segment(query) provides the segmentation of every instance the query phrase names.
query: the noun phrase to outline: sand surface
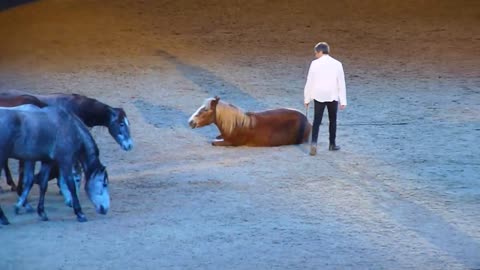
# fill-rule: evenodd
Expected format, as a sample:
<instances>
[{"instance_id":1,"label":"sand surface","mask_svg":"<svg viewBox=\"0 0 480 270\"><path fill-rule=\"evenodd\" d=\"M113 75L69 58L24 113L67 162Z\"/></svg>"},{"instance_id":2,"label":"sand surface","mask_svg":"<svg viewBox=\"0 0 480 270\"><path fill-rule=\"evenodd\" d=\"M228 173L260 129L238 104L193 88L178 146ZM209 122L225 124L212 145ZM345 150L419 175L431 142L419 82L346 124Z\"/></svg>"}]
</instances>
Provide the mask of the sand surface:
<instances>
[{"instance_id":1,"label":"sand surface","mask_svg":"<svg viewBox=\"0 0 480 270\"><path fill-rule=\"evenodd\" d=\"M35 214L15 215L12 210L17 196L10 192L0 193L0 202L12 224L0 227L0 269L404 269L480 269L480 2L473 0L451 1L264 1L185 1L102 1L44 0L0 11L0 91L19 89L41 94L54 92L81 93L127 111L135 144L131 152L123 152L104 128L94 128L92 132L100 148L103 163L108 166L112 204L108 216L97 215L83 191L81 201L89 222L78 224L71 209L65 206L54 182L50 183L45 205L50 221L42 223ZM303 110L303 87L314 44L319 41L330 42L333 56L343 62L346 75L349 106L339 114L337 140L342 150L334 153L327 151L327 127L321 125L318 156L308 156L308 145L267 148L216 148L208 143L218 134L214 125L193 131L186 121L206 98L216 95L246 110L257 111L271 108L288 107ZM30 198L34 203L39 196L36 187ZM1 186L7 188L2 175Z\"/></svg>"}]
</instances>

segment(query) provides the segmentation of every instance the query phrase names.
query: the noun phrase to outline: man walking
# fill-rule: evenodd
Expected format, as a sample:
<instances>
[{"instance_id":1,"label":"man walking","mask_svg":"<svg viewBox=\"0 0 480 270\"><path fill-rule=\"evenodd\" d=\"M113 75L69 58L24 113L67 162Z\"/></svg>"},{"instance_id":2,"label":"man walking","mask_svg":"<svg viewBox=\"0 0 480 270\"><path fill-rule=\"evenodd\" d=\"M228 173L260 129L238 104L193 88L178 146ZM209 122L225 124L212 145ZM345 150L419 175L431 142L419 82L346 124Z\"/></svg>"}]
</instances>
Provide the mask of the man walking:
<instances>
[{"instance_id":1,"label":"man walking","mask_svg":"<svg viewBox=\"0 0 480 270\"><path fill-rule=\"evenodd\" d=\"M312 61L308 73L306 84L304 90L304 103L307 110L310 102L314 99L314 117L311 142L310 155L316 155L317 149L317 142L319 131L319 127L321 123L325 107L327 107L329 119L329 151L336 151L340 149L336 144L336 124L338 107L342 110L347 106L345 81L343 67L341 63L329 55L330 49L328 44L323 41L315 45L314 50L316 59Z\"/></svg>"}]
</instances>

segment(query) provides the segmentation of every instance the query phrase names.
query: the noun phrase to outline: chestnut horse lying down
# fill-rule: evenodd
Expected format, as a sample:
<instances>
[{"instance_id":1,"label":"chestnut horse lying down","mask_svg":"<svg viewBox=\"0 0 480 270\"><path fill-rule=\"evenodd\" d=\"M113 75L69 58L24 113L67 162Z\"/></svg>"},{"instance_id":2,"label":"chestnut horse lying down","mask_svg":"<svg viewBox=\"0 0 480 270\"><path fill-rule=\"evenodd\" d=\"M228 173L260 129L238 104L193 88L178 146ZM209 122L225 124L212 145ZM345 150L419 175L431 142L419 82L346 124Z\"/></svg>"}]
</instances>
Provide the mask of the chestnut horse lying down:
<instances>
[{"instance_id":1,"label":"chestnut horse lying down","mask_svg":"<svg viewBox=\"0 0 480 270\"><path fill-rule=\"evenodd\" d=\"M275 146L295 144L300 144L308 141L311 129L311 125L304 114L296 110L283 108L257 112L245 112L233 105L220 101L219 97L205 99L204 103L188 120L191 128L199 128L214 123L221 133L211 144L215 146Z\"/></svg>"}]
</instances>

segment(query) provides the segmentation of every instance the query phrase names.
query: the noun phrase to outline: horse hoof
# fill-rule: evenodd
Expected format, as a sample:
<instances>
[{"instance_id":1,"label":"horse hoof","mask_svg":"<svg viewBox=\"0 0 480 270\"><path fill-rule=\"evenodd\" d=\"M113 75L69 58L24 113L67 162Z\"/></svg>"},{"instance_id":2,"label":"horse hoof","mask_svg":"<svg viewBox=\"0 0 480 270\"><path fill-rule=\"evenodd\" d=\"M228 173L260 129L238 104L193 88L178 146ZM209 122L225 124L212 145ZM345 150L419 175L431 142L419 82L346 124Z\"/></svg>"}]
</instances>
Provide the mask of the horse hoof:
<instances>
[{"instance_id":1,"label":"horse hoof","mask_svg":"<svg viewBox=\"0 0 480 270\"><path fill-rule=\"evenodd\" d=\"M84 216L77 216L77 220L82 223L85 222L87 222L87 218Z\"/></svg>"},{"instance_id":2,"label":"horse hoof","mask_svg":"<svg viewBox=\"0 0 480 270\"><path fill-rule=\"evenodd\" d=\"M71 207L73 207L72 201L65 201L66 206Z\"/></svg>"},{"instance_id":3,"label":"horse hoof","mask_svg":"<svg viewBox=\"0 0 480 270\"><path fill-rule=\"evenodd\" d=\"M31 213L35 211L33 207L29 204L27 204L24 206L27 213Z\"/></svg>"},{"instance_id":4,"label":"horse hoof","mask_svg":"<svg viewBox=\"0 0 480 270\"><path fill-rule=\"evenodd\" d=\"M41 210L39 209L38 208L37 212L41 221L48 221L48 218L45 211L42 208Z\"/></svg>"},{"instance_id":5,"label":"horse hoof","mask_svg":"<svg viewBox=\"0 0 480 270\"><path fill-rule=\"evenodd\" d=\"M10 190L13 192L16 192L17 191L17 187L13 186L12 186Z\"/></svg>"},{"instance_id":6,"label":"horse hoof","mask_svg":"<svg viewBox=\"0 0 480 270\"><path fill-rule=\"evenodd\" d=\"M20 214L20 207L16 206L15 205L14 212L17 216L18 215Z\"/></svg>"},{"instance_id":7,"label":"horse hoof","mask_svg":"<svg viewBox=\"0 0 480 270\"><path fill-rule=\"evenodd\" d=\"M11 223L7 220L9 219L4 218L6 219L1 219L1 224L4 225L8 225Z\"/></svg>"}]
</instances>

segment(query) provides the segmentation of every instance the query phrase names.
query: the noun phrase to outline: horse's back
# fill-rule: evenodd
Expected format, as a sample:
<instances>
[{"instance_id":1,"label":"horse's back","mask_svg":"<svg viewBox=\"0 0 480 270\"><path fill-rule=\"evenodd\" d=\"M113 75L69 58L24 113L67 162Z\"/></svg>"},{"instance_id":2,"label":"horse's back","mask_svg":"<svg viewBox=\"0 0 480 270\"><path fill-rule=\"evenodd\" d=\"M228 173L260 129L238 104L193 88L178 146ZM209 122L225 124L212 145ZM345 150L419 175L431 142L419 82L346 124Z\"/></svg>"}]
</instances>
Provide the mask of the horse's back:
<instances>
[{"instance_id":1,"label":"horse's back","mask_svg":"<svg viewBox=\"0 0 480 270\"><path fill-rule=\"evenodd\" d=\"M295 123L299 123L303 124L308 123L306 116L301 112L297 110L293 109L283 108L275 109L263 111L262 112L250 113L250 115L254 116L258 122L265 122L261 124L266 124L272 126L278 125L283 126L287 122Z\"/></svg>"},{"instance_id":2,"label":"horse's back","mask_svg":"<svg viewBox=\"0 0 480 270\"><path fill-rule=\"evenodd\" d=\"M75 99L81 98L85 98L87 97L76 94L56 93L40 94L36 94L29 92L17 90L12 90L0 93L0 99L9 97L10 98L24 96L28 96L38 100L43 103L50 106L63 106L71 102Z\"/></svg>"},{"instance_id":3,"label":"horse's back","mask_svg":"<svg viewBox=\"0 0 480 270\"><path fill-rule=\"evenodd\" d=\"M279 109L274 109L257 112L250 112L250 114L255 115L261 117L283 118L281 119L289 118L297 118L301 119L304 118L306 119L305 115L301 112L295 109L285 108L277 108Z\"/></svg>"},{"instance_id":4,"label":"horse's back","mask_svg":"<svg viewBox=\"0 0 480 270\"><path fill-rule=\"evenodd\" d=\"M255 118L255 131L251 134L251 138L247 145L258 146L276 146L294 144L300 144L307 141L311 130L311 125L305 115L299 111L294 109L282 108L278 109L268 110L249 114Z\"/></svg>"},{"instance_id":5,"label":"horse's back","mask_svg":"<svg viewBox=\"0 0 480 270\"><path fill-rule=\"evenodd\" d=\"M20 106L12 107L0 107L0 114L5 122L6 121L12 122L16 119L15 124L33 128L39 128L43 127L50 128L57 128L60 123L68 123L72 122L72 116L68 112L61 108L53 106L49 107L40 108L31 104L25 104Z\"/></svg>"},{"instance_id":6,"label":"horse's back","mask_svg":"<svg viewBox=\"0 0 480 270\"><path fill-rule=\"evenodd\" d=\"M7 92L8 93L1 93L0 96L0 106L3 107L10 107L19 106L25 104L32 104L38 107L42 108L47 106L47 104L43 102L36 97L32 95L28 94L15 94Z\"/></svg>"},{"instance_id":7,"label":"horse's back","mask_svg":"<svg viewBox=\"0 0 480 270\"><path fill-rule=\"evenodd\" d=\"M7 156L13 158L38 160L44 158L50 157L57 137L56 133L58 128L54 121L47 114L43 109L31 110L22 110L22 108L14 109L0 109L0 123L3 127L0 133L0 146Z\"/></svg>"}]
</instances>

